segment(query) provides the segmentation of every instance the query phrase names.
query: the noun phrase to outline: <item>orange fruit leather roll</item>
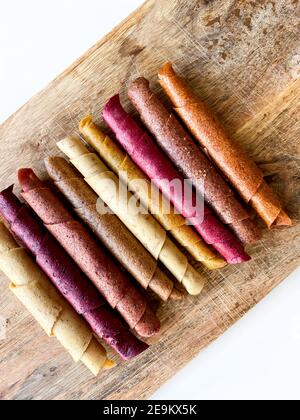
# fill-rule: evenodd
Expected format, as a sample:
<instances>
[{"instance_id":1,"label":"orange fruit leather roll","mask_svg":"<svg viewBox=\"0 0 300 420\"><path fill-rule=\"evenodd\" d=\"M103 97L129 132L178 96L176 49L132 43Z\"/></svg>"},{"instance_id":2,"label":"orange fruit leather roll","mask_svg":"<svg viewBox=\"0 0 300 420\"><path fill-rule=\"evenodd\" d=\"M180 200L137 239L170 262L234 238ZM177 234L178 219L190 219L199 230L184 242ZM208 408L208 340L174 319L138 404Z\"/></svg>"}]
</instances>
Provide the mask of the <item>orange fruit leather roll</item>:
<instances>
[{"instance_id":1,"label":"orange fruit leather roll","mask_svg":"<svg viewBox=\"0 0 300 420\"><path fill-rule=\"evenodd\" d=\"M81 120L79 128L82 135L89 145L94 148L105 162L129 187L132 192L136 194L143 204L166 230L193 256L195 260L201 263L210 269L218 269L226 266L226 262L221 256L217 255L204 243L200 237L192 227L187 225L184 217L176 212L173 206L166 203L160 191L157 199L152 200L151 193L151 183L148 178L122 149L109 137L100 130L93 121L91 115ZM142 183L138 182L141 179Z\"/></svg>"},{"instance_id":2,"label":"orange fruit leather roll","mask_svg":"<svg viewBox=\"0 0 300 420\"><path fill-rule=\"evenodd\" d=\"M141 285L145 289L149 289L156 293L163 301L183 299L183 294L174 287L174 283L159 268L156 261L153 257L142 245L118 218L116 215L109 211L104 214L98 211L98 205L104 206L104 203L99 203L100 198L96 194L85 181L81 174L63 158L59 157L50 157L45 160L45 165L48 173L58 188L72 205L76 213L91 229L101 241L124 267Z\"/></svg>"},{"instance_id":3,"label":"orange fruit leather roll","mask_svg":"<svg viewBox=\"0 0 300 420\"><path fill-rule=\"evenodd\" d=\"M189 129L195 138L240 194L246 203L251 205L265 222L269 228L276 226L290 226L292 222L288 215L284 211L278 198L265 181L263 174L256 164L245 152L242 148L229 137L221 123L217 120L209 109L192 90L181 77L176 74L171 64L167 63L161 70L159 74L159 81L164 90L172 102L175 110Z\"/></svg>"}]
</instances>

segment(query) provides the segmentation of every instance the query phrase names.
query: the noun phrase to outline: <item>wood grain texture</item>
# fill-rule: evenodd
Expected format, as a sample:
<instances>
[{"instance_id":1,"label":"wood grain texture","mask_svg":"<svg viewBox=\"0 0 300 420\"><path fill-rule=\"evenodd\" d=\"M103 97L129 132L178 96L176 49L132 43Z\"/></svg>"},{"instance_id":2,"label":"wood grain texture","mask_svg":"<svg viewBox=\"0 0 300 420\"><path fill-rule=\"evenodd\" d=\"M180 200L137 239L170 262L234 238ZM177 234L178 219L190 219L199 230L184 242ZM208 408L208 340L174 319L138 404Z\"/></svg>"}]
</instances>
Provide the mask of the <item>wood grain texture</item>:
<instances>
[{"instance_id":1,"label":"wood grain texture","mask_svg":"<svg viewBox=\"0 0 300 420\"><path fill-rule=\"evenodd\" d=\"M7 321L7 338L0 342L0 399L146 399L203 349L232 325L294 270L300 263L300 158L299 99L300 95L299 0L173 0L149 0L144 5L0 127L1 189L16 180L15 171L21 166L35 166L41 175L45 175L41 160L47 155L56 153L55 142L65 135L77 130L77 122L88 113L92 113L98 122L104 102L119 90L124 93L130 81L142 75L156 82L158 70L165 61L173 61L178 71L186 76L193 87L215 111L238 142L244 146L266 172L267 179L277 191L295 223L293 227L265 233L264 241L249 249L254 258L249 264L225 269L219 272L206 272L209 280L203 294L198 298L188 297L184 302L164 304L158 311L163 324L163 335L143 356L95 379L83 367L75 366L56 342L47 338L7 289L5 278L0 279L0 313ZM156 91L162 94L157 84Z\"/></svg>"}]
</instances>

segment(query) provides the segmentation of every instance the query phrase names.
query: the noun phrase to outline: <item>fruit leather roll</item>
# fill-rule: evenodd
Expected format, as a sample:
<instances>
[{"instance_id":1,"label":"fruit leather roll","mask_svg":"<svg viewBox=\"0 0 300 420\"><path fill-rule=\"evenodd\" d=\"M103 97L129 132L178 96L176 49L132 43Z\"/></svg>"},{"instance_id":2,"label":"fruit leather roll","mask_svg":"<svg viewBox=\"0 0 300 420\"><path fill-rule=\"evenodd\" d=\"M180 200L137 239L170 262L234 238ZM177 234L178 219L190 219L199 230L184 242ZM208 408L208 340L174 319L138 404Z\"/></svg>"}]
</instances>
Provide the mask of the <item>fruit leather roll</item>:
<instances>
[{"instance_id":1,"label":"fruit leather roll","mask_svg":"<svg viewBox=\"0 0 300 420\"><path fill-rule=\"evenodd\" d=\"M75 362L81 362L85 364L96 377L102 369L110 369L115 366L114 362L107 359L106 351L103 347L93 336L93 332L86 322L77 314L62 296L52 285L45 275L27 253L24 248L20 247L2 222L0 225L0 270L11 280L10 289L36 320L49 337L56 337L61 344L71 356Z\"/></svg>"},{"instance_id":2,"label":"fruit leather roll","mask_svg":"<svg viewBox=\"0 0 300 420\"><path fill-rule=\"evenodd\" d=\"M71 159L71 163L82 173L86 181L99 196L119 218L144 246L156 260L160 260L186 289L190 294L195 295L199 294L202 290L204 285L204 277L189 264L187 258L167 236L166 231L161 226L147 211L143 206L137 206L137 198L130 194L114 173L108 169L96 154L90 153L78 137L69 137L59 142L58 147Z\"/></svg>"},{"instance_id":3,"label":"fruit leather roll","mask_svg":"<svg viewBox=\"0 0 300 420\"><path fill-rule=\"evenodd\" d=\"M224 267L226 263L224 259L217 255L204 243L200 237L192 227L187 225L185 218L182 215L175 211L174 207L167 202L159 191L157 197L152 197L150 180L121 148L110 138L101 132L101 131L93 122L92 118L89 116L81 120L79 129L86 141L94 148L109 167L126 183L131 191L136 194L143 204L165 229L194 257L196 261L200 262L210 269L216 269Z\"/></svg>"},{"instance_id":4,"label":"fruit leather roll","mask_svg":"<svg viewBox=\"0 0 300 420\"><path fill-rule=\"evenodd\" d=\"M183 79L176 74L171 64L166 64L161 70L159 74L160 83L173 103L176 111L197 140L214 162L226 176L245 201L253 207L269 227L284 225L291 225L291 220L283 210L280 202L278 198L264 180L263 174L256 164L245 152L242 148L229 137L224 128L216 119L208 108L192 90L187 85Z\"/></svg>"},{"instance_id":5,"label":"fruit leather roll","mask_svg":"<svg viewBox=\"0 0 300 420\"><path fill-rule=\"evenodd\" d=\"M10 226L11 230L17 238L31 253L35 258L38 265L61 293L78 314L83 316L95 333L120 354L123 359L130 359L138 355L148 348L146 344L138 340L123 324L120 319L116 316L97 290L76 265L74 262L60 245L47 231L26 206L19 201L12 191L12 186L0 194L0 213Z\"/></svg>"},{"instance_id":6,"label":"fruit leather roll","mask_svg":"<svg viewBox=\"0 0 300 420\"><path fill-rule=\"evenodd\" d=\"M208 207L204 205L204 211L197 201L195 195L192 190L191 186L186 183L178 171L148 135L146 131L139 126L129 114L127 114L121 105L119 95L115 95L107 104L104 109L103 115L106 122L114 132L118 140L132 158L182 214L190 221L208 244L213 246L226 260L229 264L235 264L249 261L250 257L246 253L242 245L233 235L230 231L217 220ZM175 187L172 185L176 183ZM178 184L180 188L176 187Z\"/></svg>"},{"instance_id":7,"label":"fruit leather roll","mask_svg":"<svg viewBox=\"0 0 300 420\"><path fill-rule=\"evenodd\" d=\"M250 218L247 212L237 199L234 193L211 162L194 142L187 132L174 116L167 109L156 95L151 91L149 83L145 78L139 78L132 83L129 89L129 97L131 101L140 114L142 120L150 131L155 137L158 143L185 177L190 179L200 194L204 191L205 200L215 211L224 224L228 225L243 243L253 243L261 239L261 232Z\"/></svg>"},{"instance_id":8,"label":"fruit leather roll","mask_svg":"<svg viewBox=\"0 0 300 420\"><path fill-rule=\"evenodd\" d=\"M19 174L19 181L23 191L22 196L43 222L48 229L102 294L110 305L120 313L131 328L135 330L141 337L150 337L158 333L161 324L150 308L145 297L136 289L126 276L115 264L109 256L105 253L86 227L72 215L53 191L35 175L31 169L20 169Z\"/></svg>"},{"instance_id":9,"label":"fruit leather roll","mask_svg":"<svg viewBox=\"0 0 300 420\"><path fill-rule=\"evenodd\" d=\"M86 183L78 171L69 164L65 159L58 157L50 157L45 160L45 164L49 175L54 180L55 184L70 202L78 215L91 229L118 260L145 289L150 289L156 293L162 300L167 301L169 298L174 299L179 299L183 297L182 293L174 289L174 284L157 266L157 262L151 255L117 217L109 212L105 214L100 213L97 209L100 200L95 192Z\"/></svg>"}]
</instances>

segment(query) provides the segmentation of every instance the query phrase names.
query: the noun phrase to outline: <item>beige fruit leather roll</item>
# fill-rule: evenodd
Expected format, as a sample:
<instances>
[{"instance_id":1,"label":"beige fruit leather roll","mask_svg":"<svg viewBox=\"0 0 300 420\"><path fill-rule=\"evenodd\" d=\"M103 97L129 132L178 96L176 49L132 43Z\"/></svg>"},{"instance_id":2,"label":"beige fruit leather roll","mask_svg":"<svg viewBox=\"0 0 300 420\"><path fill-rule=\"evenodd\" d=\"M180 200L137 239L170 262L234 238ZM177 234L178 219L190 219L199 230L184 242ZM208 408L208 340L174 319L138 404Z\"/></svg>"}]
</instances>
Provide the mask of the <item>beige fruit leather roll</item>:
<instances>
[{"instance_id":1,"label":"beige fruit leather roll","mask_svg":"<svg viewBox=\"0 0 300 420\"><path fill-rule=\"evenodd\" d=\"M176 212L173 206L166 202L162 194L158 192L157 199L153 199L151 191L151 182L126 153L122 151L120 147L101 131L93 122L92 117L88 116L81 121L80 126L80 131L86 140L99 154L108 165L124 182L128 184L129 189L137 195L143 204L169 233L198 261L210 269L218 269L224 267L226 263L224 259L214 253L202 240L192 227L187 225L184 217Z\"/></svg>"},{"instance_id":2,"label":"beige fruit leather roll","mask_svg":"<svg viewBox=\"0 0 300 420\"><path fill-rule=\"evenodd\" d=\"M102 369L109 369L115 366L114 362L107 359L106 351L102 346L94 337L92 331L85 322L69 305L57 291L24 249L19 246L3 223L0 221L0 270L11 280L10 289L36 320L45 331L49 337L56 337L61 344L69 353L75 362L81 362L85 364L96 377Z\"/></svg>"},{"instance_id":3,"label":"beige fruit leather roll","mask_svg":"<svg viewBox=\"0 0 300 420\"><path fill-rule=\"evenodd\" d=\"M137 201L133 195L127 191L126 186L123 185L115 174L108 169L96 154L90 152L81 141L78 137L72 136L61 141L57 144L60 150L66 154L70 159L72 164L81 172L87 182L98 195L110 208L153 256L164 264L179 282L185 287L189 294L193 295L197 295L202 291L205 281L203 275L196 271L188 262L187 258L167 236L166 230L152 217L144 207L137 208Z\"/></svg>"}]
</instances>

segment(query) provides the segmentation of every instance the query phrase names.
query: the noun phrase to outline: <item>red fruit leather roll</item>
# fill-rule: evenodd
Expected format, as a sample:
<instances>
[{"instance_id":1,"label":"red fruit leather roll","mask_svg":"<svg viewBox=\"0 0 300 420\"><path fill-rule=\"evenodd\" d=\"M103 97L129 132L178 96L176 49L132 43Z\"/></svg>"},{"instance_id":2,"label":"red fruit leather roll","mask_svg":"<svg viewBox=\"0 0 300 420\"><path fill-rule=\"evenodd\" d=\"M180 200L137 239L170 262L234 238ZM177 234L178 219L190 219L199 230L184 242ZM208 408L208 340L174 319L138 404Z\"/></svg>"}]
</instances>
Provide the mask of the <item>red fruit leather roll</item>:
<instances>
[{"instance_id":1,"label":"red fruit leather roll","mask_svg":"<svg viewBox=\"0 0 300 420\"><path fill-rule=\"evenodd\" d=\"M225 175L240 194L245 201L253 207L265 222L269 228L274 226L291 225L292 221L284 211L278 198L265 181L263 173L256 164L245 152L241 147L230 138L221 124L214 116L211 111L200 99L185 82L181 77L176 74L171 64L167 63L161 70L159 74L160 83L171 100L176 111L199 143L206 150L210 157Z\"/></svg>"},{"instance_id":2,"label":"red fruit leather roll","mask_svg":"<svg viewBox=\"0 0 300 420\"><path fill-rule=\"evenodd\" d=\"M33 213L23 204L18 199L13 193L13 186L0 193L0 213L10 226L11 230L16 237L31 253L35 258L37 263L78 314L82 315L89 324L94 332L119 354L125 360L129 360L137 356L147 349L148 345L137 339L125 326L120 319L116 316L96 289L56 240L51 236L42 224L38 221Z\"/></svg>"},{"instance_id":3,"label":"red fruit leather roll","mask_svg":"<svg viewBox=\"0 0 300 420\"><path fill-rule=\"evenodd\" d=\"M81 222L77 221L51 189L44 184L34 173L31 169L20 169L19 174L19 181L23 191L22 195L26 201L41 219L46 227L90 279L112 307L119 311L130 327L143 337L150 337L156 334L160 328L160 322L150 308L145 297L136 289L125 275L115 264L109 256L103 252L98 243L89 231Z\"/></svg>"},{"instance_id":4,"label":"red fruit leather roll","mask_svg":"<svg viewBox=\"0 0 300 420\"><path fill-rule=\"evenodd\" d=\"M158 143L185 177L190 179L200 194L203 192L203 185L205 189L205 200L215 211L224 224L228 225L243 243L253 243L261 239L261 233L259 229L250 218L247 212L237 199L234 193L213 165L174 116L167 109L160 100L151 90L149 86L149 81L144 78L139 78L133 82L129 89L129 97L140 115L142 120L150 131L155 137ZM202 188L198 188L200 182Z\"/></svg>"},{"instance_id":5,"label":"red fruit leather roll","mask_svg":"<svg viewBox=\"0 0 300 420\"><path fill-rule=\"evenodd\" d=\"M114 132L118 140L127 152L136 163L184 216L192 223L206 242L214 247L226 260L230 264L236 264L251 260L242 245L232 233L221 224L211 212L207 206L204 206L204 216L202 208L196 205L196 198L191 187L188 187L181 176L178 171L148 135L123 108L118 94L106 104L103 114L105 121ZM172 183L175 179L180 188L176 188L172 187ZM185 194L181 193L185 190Z\"/></svg>"}]
</instances>

